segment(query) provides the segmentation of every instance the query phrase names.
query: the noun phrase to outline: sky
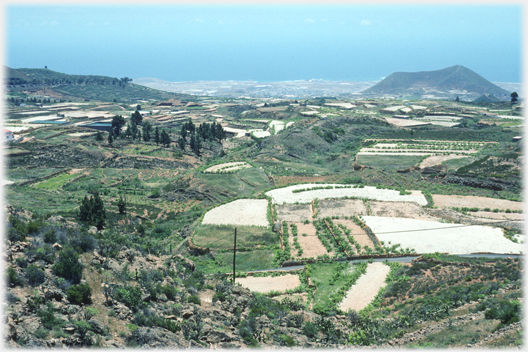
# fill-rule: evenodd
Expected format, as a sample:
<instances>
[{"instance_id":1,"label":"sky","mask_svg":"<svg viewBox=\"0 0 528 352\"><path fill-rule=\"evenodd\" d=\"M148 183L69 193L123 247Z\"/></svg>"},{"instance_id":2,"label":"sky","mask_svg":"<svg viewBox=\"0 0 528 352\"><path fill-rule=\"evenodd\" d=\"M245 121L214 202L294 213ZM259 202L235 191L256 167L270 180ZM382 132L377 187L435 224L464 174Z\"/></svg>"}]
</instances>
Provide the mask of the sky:
<instances>
[{"instance_id":1,"label":"sky","mask_svg":"<svg viewBox=\"0 0 528 352\"><path fill-rule=\"evenodd\" d=\"M280 5L275 3L255 5L146 5L91 6L11 4L4 8L5 65L14 68L45 68L69 74L102 75L113 77L156 78L173 82L207 80L252 80L260 82L318 79L341 81L379 80L395 72L408 72L436 70L455 65L463 65L493 82L522 82L522 6L514 4L421 5L409 4L345 5L298 4Z\"/></svg>"}]
</instances>

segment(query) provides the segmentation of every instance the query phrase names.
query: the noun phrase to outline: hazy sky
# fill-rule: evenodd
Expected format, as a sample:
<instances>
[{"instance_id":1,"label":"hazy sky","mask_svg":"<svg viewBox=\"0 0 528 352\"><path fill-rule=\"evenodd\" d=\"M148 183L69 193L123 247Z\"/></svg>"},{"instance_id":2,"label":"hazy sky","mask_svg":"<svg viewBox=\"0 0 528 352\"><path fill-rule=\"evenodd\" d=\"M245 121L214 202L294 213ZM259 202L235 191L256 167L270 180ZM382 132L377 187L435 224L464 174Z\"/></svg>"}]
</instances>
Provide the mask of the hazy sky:
<instances>
[{"instance_id":1,"label":"hazy sky","mask_svg":"<svg viewBox=\"0 0 528 352\"><path fill-rule=\"evenodd\" d=\"M153 77L169 81L226 80L280 81L318 78L332 80L378 80L396 71L406 72L435 70L455 65L462 65L495 82L520 82L522 78L522 7L518 5L468 5L464 6L446 5L386 5L364 6L275 5L131 6L18 6L10 5L5 8L5 63L12 68L45 68L71 74L90 74L136 78Z\"/></svg>"}]
</instances>

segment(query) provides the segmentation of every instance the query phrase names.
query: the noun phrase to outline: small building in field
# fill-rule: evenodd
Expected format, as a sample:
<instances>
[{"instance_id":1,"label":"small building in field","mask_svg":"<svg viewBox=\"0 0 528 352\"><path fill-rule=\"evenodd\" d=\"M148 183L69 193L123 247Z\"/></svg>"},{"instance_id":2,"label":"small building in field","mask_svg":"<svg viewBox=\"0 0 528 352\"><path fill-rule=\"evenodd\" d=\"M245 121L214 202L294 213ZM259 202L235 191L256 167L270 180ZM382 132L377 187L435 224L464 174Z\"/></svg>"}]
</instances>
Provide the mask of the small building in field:
<instances>
[{"instance_id":1,"label":"small building in field","mask_svg":"<svg viewBox=\"0 0 528 352\"><path fill-rule=\"evenodd\" d=\"M7 129L4 129L4 140L7 141L14 140L14 136L12 131Z\"/></svg>"}]
</instances>

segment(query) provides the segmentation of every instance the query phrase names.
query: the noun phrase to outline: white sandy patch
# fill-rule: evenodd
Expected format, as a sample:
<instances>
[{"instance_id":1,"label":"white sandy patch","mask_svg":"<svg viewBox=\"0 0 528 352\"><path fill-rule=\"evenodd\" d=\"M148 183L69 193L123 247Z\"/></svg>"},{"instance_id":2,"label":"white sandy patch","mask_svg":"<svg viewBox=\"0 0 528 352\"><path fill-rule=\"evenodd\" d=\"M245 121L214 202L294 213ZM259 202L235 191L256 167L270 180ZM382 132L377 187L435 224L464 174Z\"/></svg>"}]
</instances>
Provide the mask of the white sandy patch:
<instances>
[{"instance_id":1,"label":"white sandy patch","mask_svg":"<svg viewBox=\"0 0 528 352\"><path fill-rule=\"evenodd\" d=\"M472 207L496 209L507 210L505 209L518 210L522 210L524 206L522 202L513 201L486 197L470 196L448 195L432 195L435 206L442 207L466 207L470 208Z\"/></svg>"},{"instance_id":2,"label":"white sandy patch","mask_svg":"<svg viewBox=\"0 0 528 352\"><path fill-rule=\"evenodd\" d=\"M266 293L272 291L284 291L288 289L294 289L300 285L300 280L297 275L287 274L288 275L273 277L255 277L249 276L245 278L238 278L234 281L238 283L254 292Z\"/></svg>"},{"instance_id":3,"label":"white sandy patch","mask_svg":"<svg viewBox=\"0 0 528 352\"><path fill-rule=\"evenodd\" d=\"M268 200L264 199L239 199L212 209L205 214L203 219L202 224L214 224L237 225L260 226L269 226L267 215Z\"/></svg>"},{"instance_id":4,"label":"white sandy patch","mask_svg":"<svg viewBox=\"0 0 528 352\"><path fill-rule=\"evenodd\" d=\"M376 262L368 265L365 273L359 277L355 285L352 286L343 300L340 304L339 308L344 311L351 309L352 310L358 311L366 307L375 297L378 293L380 289L386 285L385 280L386 277L390 271L390 267L380 262Z\"/></svg>"},{"instance_id":5,"label":"white sandy patch","mask_svg":"<svg viewBox=\"0 0 528 352\"><path fill-rule=\"evenodd\" d=\"M422 168L429 167L442 164L442 162L452 159L455 159L468 157L468 155L459 155L451 154L449 155L445 155L431 156L426 158L420 163L419 167Z\"/></svg>"},{"instance_id":6,"label":"white sandy patch","mask_svg":"<svg viewBox=\"0 0 528 352\"><path fill-rule=\"evenodd\" d=\"M68 136L77 137L85 136L90 135L92 135L96 133L86 132L76 132L78 133L74 133L68 134Z\"/></svg>"},{"instance_id":7,"label":"white sandy patch","mask_svg":"<svg viewBox=\"0 0 528 352\"><path fill-rule=\"evenodd\" d=\"M422 122L407 120L406 119L390 118L387 117L385 118L387 122L398 127L405 127L430 125L432 123L428 122Z\"/></svg>"},{"instance_id":8,"label":"white sandy patch","mask_svg":"<svg viewBox=\"0 0 528 352\"><path fill-rule=\"evenodd\" d=\"M231 162L229 163L225 163L212 166L203 171L207 172L211 172L212 173L217 172L238 170L241 169L249 168L253 167L245 162Z\"/></svg>"},{"instance_id":9,"label":"white sandy patch","mask_svg":"<svg viewBox=\"0 0 528 352\"><path fill-rule=\"evenodd\" d=\"M268 131L272 131L274 127L275 130L275 134L277 134L277 133L285 128L285 125L283 121L273 120L272 120L269 125Z\"/></svg>"},{"instance_id":10,"label":"white sandy patch","mask_svg":"<svg viewBox=\"0 0 528 352\"><path fill-rule=\"evenodd\" d=\"M252 132L254 136L258 138L263 138L268 137L271 135L270 132L266 131L259 130L261 131L254 131Z\"/></svg>"},{"instance_id":11,"label":"white sandy patch","mask_svg":"<svg viewBox=\"0 0 528 352\"><path fill-rule=\"evenodd\" d=\"M471 226L456 224L450 224L421 220L386 217L363 216L365 221L380 241L395 244L399 243L402 248L412 248L418 253L446 252L452 254L467 254L484 252L497 253L519 253L524 250L524 246L514 243L503 236L502 229L486 226L475 225Z\"/></svg>"},{"instance_id":12,"label":"white sandy patch","mask_svg":"<svg viewBox=\"0 0 528 352\"><path fill-rule=\"evenodd\" d=\"M310 203L315 199L341 198L346 196L366 199L390 201L416 202L421 205L426 205L427 201L423 195L416 195L416 193L412 195L400 195L399 191L382 189L377 189L371 186L366 186L363 188L348 188L326 189L321 189L305 191L297 193L291 191L298 189L311 188L316 187L337 186L342 187L342 184L301 184L272 190L265 193L272 198L274 203L278 204L287 203Z\"/></svg>"}]
</instances>

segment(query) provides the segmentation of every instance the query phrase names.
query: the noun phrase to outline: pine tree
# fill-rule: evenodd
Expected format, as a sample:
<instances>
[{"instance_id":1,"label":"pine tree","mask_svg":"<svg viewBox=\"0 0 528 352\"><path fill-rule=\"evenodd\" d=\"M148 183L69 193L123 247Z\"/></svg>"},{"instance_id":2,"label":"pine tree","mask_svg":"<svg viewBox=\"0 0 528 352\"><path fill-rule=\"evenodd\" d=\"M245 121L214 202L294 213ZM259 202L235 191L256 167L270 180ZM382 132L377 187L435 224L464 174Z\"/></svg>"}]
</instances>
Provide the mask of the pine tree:
<instances>
[{"instance_id":1,"label":"pine tree","mask_svg":"<svg viewBox=\"0 0 528 352\"><path fill-rule=\"evenodd\" d=\"M184 151L185 149L185 144L186 144L184 139L180 136L178 140L178 144L181 150Z\"/></svg>"},{"instance_id":2,"label":"pine tree","mask_svg":"<svg viewBox=\"0 0 528 352\"><path fill-rule=\"evenodd\" d=\"M109 133L108 140L108 142L111 146L113 143L113 132L112 129Z\"/></svg>"},{"instance_id":3,"label":"pine tree","mask_svg":"<svg viewBox=\"0 0 528 352\"><path fill-rule=\"evenodd\" d=\"M164 130L161 133L161 144L165 146L165 147L169 147L171 143L171 139L168 133Z\"/></svg>"},{"instance_id":4,"label":"pine tree","mask_svg":"<svg viewBox=\"0 0 528 352\"><path fill-rule=\"evenodd\" d=\"M118 201L117 204L119 211L120 214L125 214L126 212L126 203L125 199L121 196L120 196Z\"/></svg>"},{"instance_id":5,"label":"pine tree","mask_svg":"<svg viewBox=\"0 0 528 352\"><path fill-rule=\"evenodd\" d=\"M158 126L156 126L155 131L155 135L154 137L156 145L159 145L160 139L159 130Z\"/></svg>"}]
</instances>

